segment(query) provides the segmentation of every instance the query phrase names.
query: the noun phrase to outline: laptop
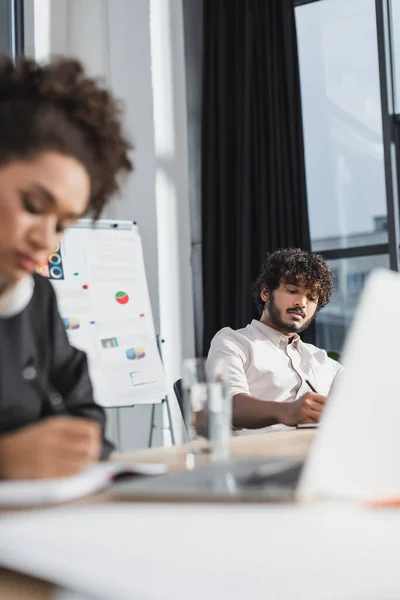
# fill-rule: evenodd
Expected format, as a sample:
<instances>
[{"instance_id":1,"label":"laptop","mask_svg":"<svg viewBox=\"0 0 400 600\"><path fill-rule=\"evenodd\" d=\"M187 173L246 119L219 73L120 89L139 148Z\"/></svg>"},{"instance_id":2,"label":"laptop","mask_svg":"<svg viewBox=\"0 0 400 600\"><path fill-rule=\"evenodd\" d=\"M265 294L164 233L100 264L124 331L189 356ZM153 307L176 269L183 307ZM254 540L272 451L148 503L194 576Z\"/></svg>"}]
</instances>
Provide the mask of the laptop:
<instances>
[{"instance_id":1,"label":"laptop","mask_svg":"<svg viewBox=\"0 0 400 600\"><path fill-rule=\"evenodd\" d=\"M191 471L171 473L154 478L120 483L115 490L118 496L124 498L168 499L175 500L221 500L256 501L305 499L318 497L364 499L400 495L400 470L397 465L400 449L400 274L378 268L368 278L350 331L346 341L342 362L345 368L336 379L307 460L303 461L284 458L262 459L236 459L196 468Z\"/></svg>"},{"instance_id":2,"label":"laptop","mask_svg":"<svg viewBox=\"0 0 400 600\"><path fill-rule=\"evenodd\" d=\"M400 497L400 470L399 466L400 444L400 273L376 268L368 277L346 342L341 361L345 368L335 382L313 444L300 479L297 494L298 498L319 497L365 500L375 500Z\"/></svg>"},{"instance_id":3,"label":"laptop","mask_svg":"<svg viewBox=\"0 0 400 600\"><path fill-rule=\"evenodd\" d=\"M112 491L114 498L125 499L188 501L276 501L293 500L296 487L302 468L302 460L277 458L268 460L264 458L247 458L245 459L234 459L199 466L189 471L178 471L155 477L130 480L115 484Z\"/></svg>"}]
</instances>

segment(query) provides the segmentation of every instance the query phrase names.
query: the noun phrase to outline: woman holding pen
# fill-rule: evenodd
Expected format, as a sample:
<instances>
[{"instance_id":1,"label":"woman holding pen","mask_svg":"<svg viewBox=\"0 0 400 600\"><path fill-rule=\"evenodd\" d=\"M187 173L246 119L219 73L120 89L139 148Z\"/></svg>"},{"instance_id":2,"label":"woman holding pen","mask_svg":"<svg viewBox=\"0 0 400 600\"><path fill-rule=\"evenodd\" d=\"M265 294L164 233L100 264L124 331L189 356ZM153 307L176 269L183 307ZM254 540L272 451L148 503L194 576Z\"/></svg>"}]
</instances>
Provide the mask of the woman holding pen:
<instances>
[{"instance_id":1,"label":"woman holding pen","mask_svg":"<svg viewBox=\"0 0 400 600\"><path fill-rule=\"evenodd\" d=\"M58 58L43 66L24 58L15 63L3 55L0 59L0 479L28 479L71 475L110 452L111 446L104 438L105 414L94 400L85 354L70 346L58 311L55 296L50 282L35 274L36 265L44 261L59 243L64 230L82 216L98 218L107 202L118 190L118 175L132 170L129 152L131 147L122 131L120 109L110 92L97 81L88 77L77 60Z\"/></svg>"}]
</instances>

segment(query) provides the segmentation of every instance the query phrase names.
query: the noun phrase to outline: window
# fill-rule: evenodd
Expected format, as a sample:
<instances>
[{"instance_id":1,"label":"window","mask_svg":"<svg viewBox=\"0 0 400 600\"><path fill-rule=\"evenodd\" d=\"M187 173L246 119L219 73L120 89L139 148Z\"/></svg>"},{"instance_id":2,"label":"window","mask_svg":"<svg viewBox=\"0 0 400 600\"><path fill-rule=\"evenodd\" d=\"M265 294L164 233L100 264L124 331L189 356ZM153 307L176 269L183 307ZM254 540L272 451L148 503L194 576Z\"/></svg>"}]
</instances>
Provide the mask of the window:
<instances>
[{"instance_id":1,"label":"window","mask_svg":"<svg viewBox=\"0 0 400 600\"><path fill-rule=\"evenodd\" d=\"M332 296L331 302L318 314L316 319L317 339L317 345L328 351L340 353L342 349L346 333L353 319L359 298L369 273L375 268L389 268L389 255L374 255L359 257L333 260L329 260L328 263L337 281Z\"/></svg>"},{"instance_id":2,"label":"window","mask_svg":"<svg viewBox=\"0 0 400 600\"><path fill-rule=\"evenodd\" d=\"M0 0L0 51L15 56L19 55L23 53L23 10L24 0Z\"/></svg>"},{"instance_id":3,"label":"window","mask_svg":"<svg viewBox=\"0 0 400 600\"><path fill-rule=\"evenodd\" d=\"M318 0L297 5L296 19L302 104L309 217L312 249L325 257L332 270L334 285L332 300L316 317L317 344L328 351L340 353L367 277L374 267L396 268L393 256L397 254L398 245L393 228L396 200L388 191L387 182L394 179L387 161L390 151L382 124L389 115L388 105L381 105L381 82L386 81L385 73L386 63L382 47L384 37L382 19L377 19L376 11L382 8L372 0ZM398 22L400 26L400 0L392 0L397 6ZM400 57L399 53L399 83L400 87Z\"/></svg>"},{"instance_id":4,"label":"window","mask_svg":"<svg viewBox=\"0 0 400 600\"><path fill-rule=\"evenodd\" d=\"M392 21L392 44L394 71L394 84L395 112L400 114L400 36L399 32L400 22L400 0L391 0L390 5Z\"/></svg>"},{"instance_id":5,"label":"window","mask_svg":"<svg viewBox=\"0 0 400 600\"><path fill-rule=\"evenodd\" d=\"M11 25L10 8L10 4L9 0L0 0L0 52L10 53L12 49L12 36Z\"/></svg>"},{"instance_id":6,"label":"window","mask_svg":"<svg viewBox=\"0 0 400 600\"><path fill-rule=\"evenodd\" d=\"M337 268L332 268L331 270L332 274L333 284L333 294L335 294L339 293L340 289L339 273L339 269Z\"/></svg>"},{"instance_id":7,"label":"window","mask_svg":"<svg viewBox=\"0 0 400 600\"><path fill-rule=\"evenodd\" d=\"M360 295L361 291L362 291L367 274L366 272L356 272L347 274L347 287L349 295Z\"/></svg>"},{"instance_id":8,"label":"window","mask_svg":"<svg viewBox=\"0 0 400 600\"><path fill-rule=\"evenodd\" d=\"M303 114L306 169L310 226L313 249L320 250L382 244L388 241L387 229L382 226L386 218L386 196L376 24L374 0L324 0L301 6L296 9L296 18Z\"/></svg>"}]
</instances>

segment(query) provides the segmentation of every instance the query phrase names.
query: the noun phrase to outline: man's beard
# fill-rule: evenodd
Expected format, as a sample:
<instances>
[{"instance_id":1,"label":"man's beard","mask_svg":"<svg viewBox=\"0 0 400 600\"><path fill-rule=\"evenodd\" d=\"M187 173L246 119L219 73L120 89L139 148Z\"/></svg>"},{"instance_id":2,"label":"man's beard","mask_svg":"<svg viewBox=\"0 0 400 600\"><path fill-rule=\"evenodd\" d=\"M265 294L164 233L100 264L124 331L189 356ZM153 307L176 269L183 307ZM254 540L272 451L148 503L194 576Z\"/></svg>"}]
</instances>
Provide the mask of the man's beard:
<instances>
[{"instance_id":1,"label":"man's beard","mask_svg":"<svg viewBox=\"0 0 400 600\"><path fill-rule=\"evenodd\" d=\"M273 293L272 293L267 303L269 319L275 328L285 334L292 333L301 333L310 325L314 318L316 313L301 326L300 328L296 327L295 323L291 324L287 324L281 319L280 312L275 303Z\"/></svg>"}]
</instances>

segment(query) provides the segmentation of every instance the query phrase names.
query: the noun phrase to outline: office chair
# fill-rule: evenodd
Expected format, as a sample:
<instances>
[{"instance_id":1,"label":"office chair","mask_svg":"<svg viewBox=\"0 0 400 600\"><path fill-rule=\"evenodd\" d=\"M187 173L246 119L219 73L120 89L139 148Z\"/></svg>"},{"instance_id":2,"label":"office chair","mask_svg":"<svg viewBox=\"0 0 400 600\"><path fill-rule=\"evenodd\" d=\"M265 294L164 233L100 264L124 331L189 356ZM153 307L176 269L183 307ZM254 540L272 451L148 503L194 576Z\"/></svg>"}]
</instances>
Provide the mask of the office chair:
<instances>
[{"instance_id":1,"label":"office chair","mask_svg":"<svg viewBox=\"0 0 400 600\"><path fill-rule=\"evenodd\" d=\"M181 412L182 418L184 418L184 395L182 385L183 382L182 379L178 379L178 380L174 382L173 387L176 398Z\"/></svg>"}]
</instances>

